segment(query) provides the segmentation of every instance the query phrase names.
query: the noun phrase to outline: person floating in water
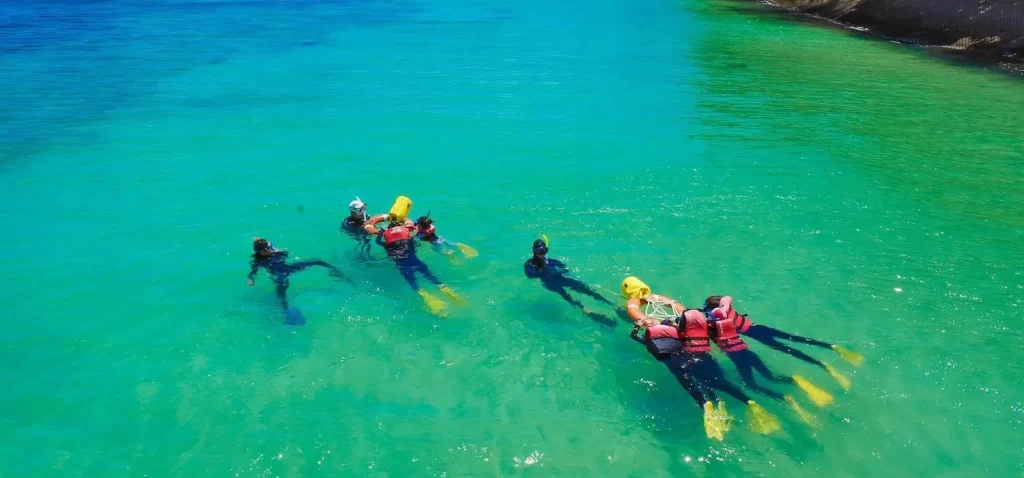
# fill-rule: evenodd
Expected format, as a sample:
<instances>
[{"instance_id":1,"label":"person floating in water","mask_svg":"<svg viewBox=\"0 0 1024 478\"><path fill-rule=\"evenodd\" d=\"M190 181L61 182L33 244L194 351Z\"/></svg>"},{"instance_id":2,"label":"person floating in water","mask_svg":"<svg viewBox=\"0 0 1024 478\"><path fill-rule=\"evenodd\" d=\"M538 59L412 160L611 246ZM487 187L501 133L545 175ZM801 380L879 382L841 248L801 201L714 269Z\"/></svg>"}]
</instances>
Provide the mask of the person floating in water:
<instances>
[{"instance_id":1,"label":"person floating in water","mask_svg":"<svg viewBox=\"0 0 1024 478\"><path fill-rule=\"evenodd\" d=\"M475 249L463 243L452 243L437 234L434 222L430 217L429 210L427 215L419 217L416 222L416 231L415 238L431 244L435 250L448 256L453 263L457 262L453 246L459 249L462 254L468 258L473 258L479 255Z\"/></svg>"},{"instance_id":2,"label":"person floating in water","mask_svg":"<svg viewBox=\"0 0 1024 478\"><path fill-rule=\"evenodd\" d=\"M348 234L359 243L359 251L368 256L372 245L372 238L374 233L368 232L367 228L367 224L372 218L366 214L367 206L358 196L349 204L350 215L343 220L341 224L341 231ZM375 217L379 221L385 219L387 215L382 215Z\"/></svg>"},{"instance_id":3,"label":"person floating in water","mask_svg":"<svg viewBox=\"0 0 1024 478\"><path fill-rule=\"evenodd\" d=\"M558 294L568 303L583 310L590 315L588 311L581 302L570 295L569 290L591 297L606 304L614 306L614 304L585 283L570 276L568 268L560 261L547 256L549 249L547 241L543 239L536 239L532 246L532 256L525 261L523 266L526 277L532 279L539 279L542 285L547 289Z\"/></svg>"},{"instance_id":4,"label":"person floating in water","mask_svg":"<svg viewBox=\"0 0 1024 478\"><path fill-rule=\"evenodd\" d=\"M781 342L779 339L812 345L835 351L846 361L856 366L860 366L863 362L863 356L839 346L814 339L788 333L768 326L752 323L747 315L738 313L732 306L733 299L729 296L710 296L704 302L704 312L709 317L716 316L723 320L731 321L739 333L751 338L773 349L777 350L814 365L821 367L847 391L851 386L850 379L842 374L829 364L818 360Z\"/></svg>"},{"instance_id":5,"label":"person floating in water","mask_svg":"<svg viewBox=\"0 0 1024 478\"><path fill-rule=\"evenodd\" d=\"M260 269L266 270L276 285L276 292L286 316L286 322L290 325L302 325L305 321L297 310L290 309L287 298L287 290L289 286L289 276L312 266L324 267L334 279L344 279L343 275L338 268L322 260L311 260L292 263L287 263L288 251L276 249L270 241L256 237L253 241L253 252L247 284L253 287L257 275Z\"/></svg>"},{"instance_id":6,"label":"person floating in water","mask_svg":"<svg viewBox=\"0 0 1024 478\"><path fill-rule=\"evenodd\" d=\"M706 321L698 311L689 311L680 320L679 325L658 324L647 326L643 338L639 338L642 326L634 327L630 337L644 345L654 358L665 365L702 410L705 432L708 438L723 440L730 427L732 419L718 393L723 392L747 405L751 429L759 433L770 434L779 430L781 426L777 418L758 404L738 386L727 379L722 369L712 357Z\"/></svg>"},{"instance_id":7,"label":"person floating in water","mask_svg":"<svg viewBox=\"0 0 1024 478\"><path fill-rule=\"evenodd\" d=\"M685 313L685 307L680 303L672 298L651 293L650 288L636 277L630 276L625 279L621 286L623 295L628 298L627 303L627 314L636 327L647 327L653 325L674 323Z\"/></svg>"},{"instance_id":8,"label":"person floating in water","mask_svg":"<svg viewBox=\"0 0 1024 478\"><path fill-rule=\"evenodd\" d=\"M709 336L720 350L725 353L735 366L744 384L748 387L774 399L786 402L805 422L812 426L818 424L813 416L802 408L791 395L784 395L761 385L755 379L754 370L771 382L797 385L817 406L824 406L834 401L833 396L815 385L805 378L797 375L789 376L776 375L753 350L749 349L737 332L733 321L726 319L721 310L716 309L708 319Z\"/></svg>"},{"instance_id":9,"label":"person floating in water","mask_svg":"<svg viewBox=\"0 0 1024 478\"><path fill-rule=\"evenodd\" d=\"M407 198L400 196L387 216L388 226L384 229L379 231L377 242L383 246L389 256L394 260L399 271L411 288L419 294L430 311L435 314L443 317L447 316L447 304L420 287L417 276L419 274L435 285L444 293L454 300L461 300L460 296L442 282L416 254L416 247L412 235L416 228L406 217L412 206L412 202ZM373 218L368 224L376 229L376 224L380 222Z\"/></svg>"}]
</instances>

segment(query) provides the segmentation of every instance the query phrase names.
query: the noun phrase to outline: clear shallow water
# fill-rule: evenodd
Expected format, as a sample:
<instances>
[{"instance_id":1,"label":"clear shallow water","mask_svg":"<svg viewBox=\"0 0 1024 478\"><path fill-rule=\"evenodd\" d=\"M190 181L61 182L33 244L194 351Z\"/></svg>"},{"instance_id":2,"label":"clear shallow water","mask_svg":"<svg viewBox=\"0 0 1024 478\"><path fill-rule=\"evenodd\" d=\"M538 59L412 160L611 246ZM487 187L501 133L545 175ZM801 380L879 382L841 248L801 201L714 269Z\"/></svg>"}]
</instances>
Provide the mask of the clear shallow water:
<instances>
[{"instance_id":1,"label":"clear shallow water","mask_svg":"<svg viewBox=\"0 0 1024 478\"><path fill-rule=\"evenodd\" d=\"M0 448L4 476L76 475L403 476L608 476L705 474L958 475L981 470L1003 477L1020 472L1023 368L1014 360L1023 338L1011 321L1021 306L1024 221L1020 129L1024 113L1019 80L943 63L901 47L746 13L742 5L721 2L588 3L416 2L165 2L4 7L0 121L6 257L0 347L9 365L2 376ZM869 358L861 369L838 365L855 380L849 393L796 360L752 345L778 371L803 374L837 395L836 407L815 411L825 427L814 433L766 398L763 405L782 419L785 433L768 439L746 431L740 404L729 403L739 420L723 445L704 439L698 411L668 373L628 339L629 325L600 326L522 276L520 265L540 232L551 235L553 253L612 297L627 273L690 304L723 290L759 321L845 344ZM354 194L383 212L398 193L413 197L415 213L432 210L442 234L474 245L482 256L457 266L428 251L422 255L443 278L471 300L442 322L428 314L388 263L364 263L336 228ZM317 270L292 278L291 298L309 320L303 328L284 328L268 279L244 287L251 236L268 236L300 258L320 257L342 266L357 285L339 285ZM593 310L614 317L615 312L589 301Z\"/></svg>"}]
</instances>

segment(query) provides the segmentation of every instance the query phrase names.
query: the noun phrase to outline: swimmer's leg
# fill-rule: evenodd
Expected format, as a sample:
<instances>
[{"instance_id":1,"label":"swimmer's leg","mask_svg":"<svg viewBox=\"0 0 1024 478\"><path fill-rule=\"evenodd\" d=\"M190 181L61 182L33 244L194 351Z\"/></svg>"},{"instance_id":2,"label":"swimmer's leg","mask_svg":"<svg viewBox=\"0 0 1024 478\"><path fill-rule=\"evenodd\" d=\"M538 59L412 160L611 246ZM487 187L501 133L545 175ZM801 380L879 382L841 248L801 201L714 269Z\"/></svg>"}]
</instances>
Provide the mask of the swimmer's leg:
<instances>
[{"instance_id":1,"label":"swimmer's leg","mask_svg":"<svg viewBox=\"0 0 1024 478\"><path fill-rule=\"evenodd\" d=\"M565 301L576 307L583 308L584 306L582 303L575 299L562 287L554 284L544 283L544 287L549 290L556 293L562 297Z\"/></svg>"},{"instance_id":2,"label":"swimmer's leg","mask_svg":"<svg viewBox=\"0 0 1024 478\"><path fill-rule=\"evenodd\" d=\"M780 339L807 344L829 349L833 349L833 345L822 341L789 333L787 332L764 325L757 324L752 326L748 333L755 328L761 329L763 334L769 334L777 340Z\"/></svg>"},{"instance_id":3,"label":"swimmer's leg","mask_svg":"<svg viewBox=\"0 0 1024 478\"><path fill-rule=\"evenodd\" d=\"M442 281L429 269L428 265L418 258L415 257L411 259L415 261L416 270L420 272L427 280L436 285L443 285Z\"/></svg>"},{"instance_id":4,"label":"swimmer's leg","mask_svg":"<svg viewBox=\"0 0 1024 478\"><path fill-rule=\"evenodd\" d=\"M754 325L744 334L773 349L790 355L805 362L825 368L825 365L820 361L802 352L784 344L778 341L773 333L774 329L759 325Z\"/></svg>"},{"instance_id":5,"label":"swimmer's leg","mask_svg":"<svg viewBox=\"0 0 1024 478\"><path fill-rule=\"evenodd\" d=\"M407 258L405 259L396 259L396 266L403 277L413 290L417 291L420 290L416 276L416 264Z\"/></svg>"},{"instance_id":6,"label":"swimmer's leg","mask_svg":"<svg viewBox=\"0 0 1024 478\"><path fill-rule=\"evenodd\" d=\"M564 285L579 293L584 294L609 305L615 305L584 282L571 278L566 278Z\"/></svg>"},{"instance_id":7,"label":"swimmer's leg","mask_svg":"<svg viewBox=\"0 0 1024 478\"><path fill-rule=\"evenodd\" d=\"M690 384L687 389L693 397L695 392L700 394L704 401L702 405L704 426L707 437L723 441L725 433L730 429L732 419L726 410L725 403L715 394L715 388L709 381L705 370L706 362L711 360L711 356L703 354L695 356L684 354L679 354L687 357L686 363L682 368L683 378L688 380Z\"/></svg>"},{"instance_id":8,"label":"swimmer's leg","mask_svg":"<svg viewBox=\"0 0 1024 478\"><path fill-rule=\"evenodd\" d=\"M283 310L287 311L289 307L287 296L287 290L289 285L286 279L281 281L276 281L276 293L280 303Z\"/></svg>"},{"instance_id":9,"label":"swimmer's leg","mask_svg":"<svg viewBox=\"0 0 1024 478\"><path fill-rule=\"evenodd\" d=\"M776 375L763 361L759 356L752 352L751 353L750 365L760 374L764 377L776 383L793 383L792 377L788 376Z\"/></svg>"},{"instance_id":10,"label":"swimmer's leg","mask_svg":"<svg viewBox=\"0 0 1024 478\"><path fill-rule=\"evenodd\" d=\"M681 354L677 354L664 361L664 362L680 384L696 402L699 408L703 408L705 403L712 402L717 398L713 389L698 381L694 377L686 361L685 355Z\"/></svg>"},{"instance_id":11,"label":"swimmer's leg","mask_svg":"<svg viewBox=\"0 0 1024 478\"><path fill-rule=\"evenodd\" d=\"M710 356L699 361L699 373L704 379L709 386L713 387L717 390L732 396L743 403L751 402L751 398L738 386L726 379L724 372L718 364Z\"/></svg>"},{"instance_id":12,"label":"swimmer's leg","mask_svg":"<svg viewBox=\"0 0 1024 478\"><path fill-rule=\"evenodd\" d=\"M762 407L748 396L736 385L726 379L722 370L717 363L713 363L709 359L706 368L708 375L713 376L716 388L742 401L747 404L748 416L749 423L752 429L758 433L769 434L773 433L781 429L781 424L777 418ZM756 387L760 390L766 390L769 394L779 395L778 399L784 399L781 395L761 387Z\"/></svg>"},{"instance_id":13,"label":"swimmer's leg","mask_svg":"<svg viewBox=\"0 0 1024 478\"><path fill-rule=\"evenodd\" d=\"M757 383L754 376L753 371L759 364L767 370L767 368L755 353L749 350L743 350L726 354L734 364L744 384L748 387L758 391L765 395L780 400L784 399L781 393L776 392Z\"/></svg>"}]
</instances>

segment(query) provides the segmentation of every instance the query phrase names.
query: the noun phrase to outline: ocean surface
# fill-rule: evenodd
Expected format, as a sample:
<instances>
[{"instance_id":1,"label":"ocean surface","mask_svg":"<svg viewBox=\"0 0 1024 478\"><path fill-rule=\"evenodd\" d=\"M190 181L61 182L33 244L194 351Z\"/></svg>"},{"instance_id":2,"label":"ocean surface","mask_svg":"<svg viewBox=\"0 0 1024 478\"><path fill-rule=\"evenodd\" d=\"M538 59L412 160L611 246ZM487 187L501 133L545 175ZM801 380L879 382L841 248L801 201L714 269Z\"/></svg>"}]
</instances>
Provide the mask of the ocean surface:
<instances>
[{"instance_id":1,"label":"ocean surface","mask_svg":"<svg viewBox=\"0 0 1024 478\"><path fill-rule=\"evenodd\" d=\"M1024 466L1024 335L1019 327L1024 295L1024 85L1019 78L941 60L920 50L778 17L757 4L719 0L389 1L0 0L0 220L3 224L0 301L0 477L235 476L245 477L410 476L1019 476ZM584 297L590 316L523 276L522 264L542 232L550 237L551 253L618 305L620 280L630 274L693 307L712 294L729 294L756 322L833 342L866 355L856 368L828 350L797 346L850 376L853 386L846 392L822 370L750 340L751 346L778 374L801 374L836 397L831 406L816 408L792 385L772 385L795 396L821 423L809 428L779 401L753 394L782 424L781 432L767 437L750 431L742 402L726 401L736 420L723 443L705 437L699 409L666 369L629 338L630 326L617 309ZM452 305L446 320L430 314L378 247L366 258L338 226L356 195L380 214L401 194L412 198L414 217L430 211L442 236L474 246L481 255L455 262L424 247L419 256L468 302ZM352 281L340 283L318 268L292 275L288 298L308 322L287 327L267 274L246 288L252 236L268 237L298 260L320 258L338 266Z\"/></svg>"}]
</instances>

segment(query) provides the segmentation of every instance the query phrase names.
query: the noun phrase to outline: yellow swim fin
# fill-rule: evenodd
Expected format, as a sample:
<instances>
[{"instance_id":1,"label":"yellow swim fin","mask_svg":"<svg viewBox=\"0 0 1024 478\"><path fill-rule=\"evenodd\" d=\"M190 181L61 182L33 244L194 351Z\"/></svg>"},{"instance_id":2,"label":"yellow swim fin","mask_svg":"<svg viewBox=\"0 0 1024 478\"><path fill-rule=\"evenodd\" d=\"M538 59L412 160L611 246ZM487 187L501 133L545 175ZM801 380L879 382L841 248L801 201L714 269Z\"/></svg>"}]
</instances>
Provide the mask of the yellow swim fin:
<instances>
[{"instance_id":1,"label":"yellow swim fin","mask_svg":"<svg viewBox=\"0 0 1024 478\"><path fill-rule=\"evenodd\" d=\"M450 298L456 301L463 302L465 299L459 295L449 287L445 285L439 285L439 289Z\"/></svg>"},{"instance_id":2,"label":"yellow swim fin","mask_svg":"<svg viewBox=\"0 0 1024 478\"><path fill-rule=\"evenodd\" d=\"M457 256L454 252L455 251L448 251L442 252L447 256L449 260L452 265L457 265L461 264Z\"/></svg>"},{"instance_id":3,"label":"yellow swim fin","mask_svg":"<svg viewBox=\"0 0 1024 478\"><path fill-rule=\"evenodd\" d=\"M748 403L748 417L750 421L750 426L753 431L767 435L774 433L781 430L781 424L777 418L751 399Z\"/></svg>"},{"instance_id":4,"label":"yellow swim fin","mask_svg":"<svg viewBox=\"0 0 1024 478\"><path fill-rule=\"evenodd\" d=\"M848 350L840 346L836 345L832 345L832 349L838 353L842 359L855 366L861 366L864 360L864 358L862 354Z\"/></svg>"},{"instance_id":5,"label":"yellow swim fin","mask_svg":"<svg viewBox=\"0 0 1024 478\"><path fill-rule=\"evenodd\" d=\"M719 402L719 409L715 411L714 404L710 401L706 401L703 406L704 412L704 425L706 434L708 438L716 439L720 441L724 439L725 434L728 433L730 418L724 407L724 402Z\"/></svg>"},{"instance_id":6,"label":"yellow swim fin","mask_svg":"<svg viewBox=\"0 0 1024 478\"><path fill-rule=\"evenodd\" d=\"M823 363L826 370L829 374L843 389L848 391L852 386L850 379L841 373L828 363Z\"/></svg>"},{"instance_id":7,"label":"yellow swim fin","mask_svg":"<svg viewBox=\"0 0 1024 478\"><path fill-rule=\"evenodd\" d=\"M441 317L447 317L447 305L441 300L422 289L417 292L422 298L427 307L432 313Z\"/></svg>"},{"instance_id":8,"label":"yellow swim fin","mask_svg":"<svg viewBox=\"0 0 1024 478\"><path fill-rule=\"evenodd\" d=\"M813 415L806 410L798 403L795 400L792 396L787 394L783 397L786 402L799 417L803 421L812 428L820 428L820 424L814 415Z\"/></svg>"},{"instance_id":9,"label":"yellow swim fin","mask_svg":"<svg viewBox=\"0 0 1024 478\"><path fill-rule=\"evenodd\" d=\"M478 251L472 247L466 244L462 243L457 243L455 244L462 253L462 254L468 258L474 258L480 255L479 254Z\"/></svg>"},{"instance_id":10,"label":"yellow swim fin","mask_svg":"<svg viewBox=\"0 0 1024 478\"><path fill-rule=\"evenodd\" d=\"M792 376L793 379L797 386L805 392L810 400L818 406L823 407L833 402L834 398L833 396L801 376Z\"/></svg>"}]
</instances>

